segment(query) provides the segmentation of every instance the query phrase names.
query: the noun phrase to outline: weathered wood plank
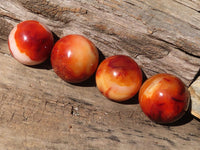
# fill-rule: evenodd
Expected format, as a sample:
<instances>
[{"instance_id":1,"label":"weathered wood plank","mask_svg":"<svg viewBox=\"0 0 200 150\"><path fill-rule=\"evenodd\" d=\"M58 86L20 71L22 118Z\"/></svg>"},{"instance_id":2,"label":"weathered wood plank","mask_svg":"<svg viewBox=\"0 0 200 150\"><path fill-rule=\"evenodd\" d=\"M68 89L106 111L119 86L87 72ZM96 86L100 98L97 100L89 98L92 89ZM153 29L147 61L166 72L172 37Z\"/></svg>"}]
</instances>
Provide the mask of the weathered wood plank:
<instances>
[{"instance_id":1,"label":"weathered wood plank","mask_svg":"<svg viewBox=\"0 0 200 150\"><path fill-rule=\"evenodd\" d=\"M25 66L20 64L12 58L9 52L7 44L7 38L10 31L18 22L25 20L34 19L46 24L59 38L68 34L82 34L92 40L105 57L117 54L123 54L128 55L135 59L148 77L156 73L165 72L171 73L180 77L188 86L192 81L199 70L200 62L200 26L199 1L161 0L162 1L149 0L79 0L75 1L49 0L10 0L0 2L0 149L109 149L113 150L122 149L199 149L200 135L200 125L198 120L195 120L189 113L177 123L167 126L158 125L150 121L142 112L137 101L137 97L126 104L116 103L108 100L102 96L95 86L94 78L80 85L75 85L64 82L54 73L48 61L41 65L34 67Z\"/></svg>"},{"instance_id":2,"label":"weathered wood plank","mask_svg":"<svg viewBox=\"0 0 200 150\"><path fill-rule=\"evenodd\" d=\"M190 93L191 95L192 105L192 109L191 113L198 118L200 118L200 77L198 77L196 81L193 83L192 84L189 88Z\"/></svg>"},{"instance_id":3,"label":"weathered wood plank","mask_svg":"<svg viewBox=\"0 0 200 150\"><path fill-rule=\"evenodd\" d=\"M11 57L7 55L0 54L0 63L8 62L1 67L0 98L1 105L0 110L0 142L0 147L10 149L130 149L134 148L143 149L149 148L156 149L174 149L178 148L189 149L199 149L200 125L197 120L193 120L189 115L175 126L164 126L153 123L143 114L138 104L121 104L112 102L103 97L94 86L79 86L66 83L57 77L53 71L39 68L32 68L24 66L18 63Z\"/></svg>"},{"instance_id":4,"label":"weathered wood plank","mask_svg":"<svg viewBox=\"0 0 200 150\"><path fill-rule=\"evenodd\" d=\"M17 1L5 1L0 4L1 10L2 27L1 34L2 38L6 39L11 27L22 20L35 19L47 24L54 33L59 37L69 34L75 33L82 34L90 38L103 53L106 56L117 54L124 54L129 55L134 58L142 67L142 68L148 77L159 72L166 72L174 74L181 78L188 86L199 68L200 45L199 16L199 12L174 1L123 1L72 1L68 2L46 1L41 1L35 0L33 1L25 0Z\"/></svg>"}]
</instances>

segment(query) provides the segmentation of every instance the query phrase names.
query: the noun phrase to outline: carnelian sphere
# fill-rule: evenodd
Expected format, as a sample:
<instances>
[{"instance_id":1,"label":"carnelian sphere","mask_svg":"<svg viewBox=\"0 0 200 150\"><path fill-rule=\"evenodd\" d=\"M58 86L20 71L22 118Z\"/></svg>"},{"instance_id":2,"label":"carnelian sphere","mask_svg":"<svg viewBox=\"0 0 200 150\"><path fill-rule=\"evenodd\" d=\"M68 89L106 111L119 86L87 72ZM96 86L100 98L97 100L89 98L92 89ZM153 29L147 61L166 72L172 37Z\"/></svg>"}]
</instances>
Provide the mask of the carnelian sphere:
<instances>
[{"instance_id":1,"label":"carnelian sphere","mask_svg":"<svg viewBox=\"0 0 200 150\"><path fill-rule=\"evenodd\" d=\"M85 37L80 35L69 35L62 38L58 41L56 43L53 48L51 55L51 60L52 66L56 74L64 80L71 83L79 83L86 80L87 79L95 72L98 65L99 59L99 55L98 51L93 43Z\"/></svg>"},{"instance_id":2,"label":"carnelian sphere","mask_svg":"<svg viewBox=\"0 0 200 150\"><path fill-rule=\"evenodd\" d=\"M158 74L154 76L153 76L144 82L139 92L139 101L142 111L152 120L157 123L165 124L168 123L172 123L176 121L182 117L187 110L189 105L190 96L188 91L186 87L182 81L178 78L175 76L168 74Z\"/></svg>"},{"instance_id":3,"label":"carnelian sphere","mask_svg":"<svg viewBox=\"0 0 200 150\"><path fill-rule=\"evenodd\" d=\"M14 58L20 62L21 63L27 65L35 65L39 64L43 62L47 59L51 52L54 42L53 36L51 32L46 26L42 24L37 21L32 20L28 20L23 22L22 22L13 28L9 35L8 42L9 47L10 51Z\"/></svg>"},{"instance_id":4,"label":"carnelian sphere","mask_svg":"<svg viewBox=\"0 0 200 150\"><path fill-rule=\"evenodd\" d=\"M142 83L142 72L141 70L135 61L131 58L127 56L121 55L117 55L106 58L101 64L100 64L97 70L96 75L96 83L98 88L101 93L109 99L120 102L120 101L124 101L129 99L136 95Z\"/></svg>"}]
</instances>

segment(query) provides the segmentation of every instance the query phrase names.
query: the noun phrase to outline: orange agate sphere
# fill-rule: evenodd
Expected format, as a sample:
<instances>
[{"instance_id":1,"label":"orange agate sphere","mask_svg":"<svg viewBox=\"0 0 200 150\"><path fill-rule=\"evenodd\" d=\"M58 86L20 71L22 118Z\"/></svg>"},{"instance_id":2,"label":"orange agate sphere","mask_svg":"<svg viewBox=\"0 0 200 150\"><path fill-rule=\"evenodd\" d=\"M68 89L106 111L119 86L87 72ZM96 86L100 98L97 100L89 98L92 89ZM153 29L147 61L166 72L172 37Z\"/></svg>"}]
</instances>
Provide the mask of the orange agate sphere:
<instances>
[{"instance_id":1,"label":"orange agate sphere","mask_svg":"<svg viewBox=\"0 0 200 150\"><path fill-rule=\"evenodd\" d=\"M121 55L117 55L109 57L102 62L99 66L96 73L96 83L98 88L101 93L109 99L120 102L120 101L124 101L129 99L136 95L142 83L142 74L141 70L135 61L131 58L127 56Z\"/></svg>"},{"instance_id":2,"label":"orange agate sphere","mask_svg":"<svg viewBox=\"0 0 200 150\"><path fill-rule=\"evenodd\" d=\"M99 59L99 55L98 51L93 43L89 40L83 36L79 35L69 35L62 38L58 41L56 43L54 47L53 48L51 55L51 63L54 70L56 74L64 80L71 83L78 83L83 81L87 79L95 72L98 65Z\"/></svg>"},{"instance_id":3,"label":"orange agate sphere","mask_svg":"<svg viewBox=\"0 0 200 150\"><path fill-rule=\"evenodd\" d=\"M154 76L145 81L140 90L139 95L139 101L142 111L152 120L157 123L165 124L166 123L171 123L176 121L182 117L187 110L188 109L190 97L189 92L183 82L178 78L172 75L168 74L158 74Z\"/></svg>"},{"instance_id":4,"label":"orange agate sphere","mask_svg":"<svg viewBox=\"0 0 200 150\"><path fill-rule=\"evenodd\" d=\"M41 63L45 61L49 56L53 47L54 41L53 36L51 32L46 26L42 24L37 21L32 20L28 20L20 23L15 27L13 29L10 33L8 39L8 43L10 51L14 58L20 62L21 63L27 65L36 65Z\"/></svg>"}]
</instances>

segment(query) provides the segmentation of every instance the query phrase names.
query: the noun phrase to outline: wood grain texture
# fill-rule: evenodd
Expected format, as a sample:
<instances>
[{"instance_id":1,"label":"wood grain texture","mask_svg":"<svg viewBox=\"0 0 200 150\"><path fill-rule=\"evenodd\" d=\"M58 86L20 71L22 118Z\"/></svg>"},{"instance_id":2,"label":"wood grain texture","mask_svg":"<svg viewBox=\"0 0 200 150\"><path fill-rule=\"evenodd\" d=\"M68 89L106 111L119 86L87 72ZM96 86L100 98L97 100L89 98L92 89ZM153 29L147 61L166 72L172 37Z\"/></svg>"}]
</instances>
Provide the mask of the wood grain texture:
<instances>
[{"instance_id":1,"label":"wood grain texture","mask_svg":"<svg viewBox=\"0 0 200 150\"><path fill-rule=\"evenodd\" d=\"M179 77L188 85L192 82L199 70L200 62L200 13L199 15L200 5L199 1L183 0L144 0L77 0L73 1L69 0L9 0L5 1L1 0L0 3L0 149L71 149L114 149L161 149L165 150L174 149L199 149L200 135L200 126L199 121L195 119L189 114L177 123L166 126L156 124L150 121L142 112L137 101L137 97L124 104L112 102L103 97L95 86L94 78L78 85L69 84L63 81L54 73L48 60L44 64L33 67L24 66L13 59L9 52L7 44L7 37L12 28L18 23L24 20L35 19L47 25L57 37L62 37L68 34L80 34L84 35L93 41L104 57L106 57L117 54L123 54L131 56L141 67L147 77L159 73L164 72L171 73Z\"/></svg>"},{"instance_id":2,"label":"wood grain texture","mask_svg":"<svg viewBox=\"0 0 200 150\"><path fill-rule=\"evenodd\" d=\"M3 39L7 39L7 36L13 25L15 25L23 20L33 19L38 20L45 24L47 24L50 28L58 37L62 37L66 35L75 33L84 35L93 41L95 44L106 57L115 54L125 54L134 57L148 77L160 72L166 72L174 74L181 78L188 86L199 69L200 62L199 59L200 54L199 41L200 34L199 19L200 19L197 7L199 5L194 2L188 6L179 2L171 0L166 1L164 0L159 2L150 0L144 1L119 1L115 0L101 1L60 1L56 0L52 1L26 0L20 0L16 1L6 1L1 3L1 28L3 28L1 35ZM195 8L191 8L192 4L196 6Z\"/></svg>"},{"instance_id":3,"label":"wood grain texture","mask_svg":"<svg viewBox=\"0 0 200 150\"><path fill-rule=\"evenodd\" d=\"M198 118L200 118L200 77L198 77L196 81L195 79L195 83L194 81L189 88L189 89L191 96L192 105L191 106L192 108L191 113Z\"/></svg>"}]
</instances>

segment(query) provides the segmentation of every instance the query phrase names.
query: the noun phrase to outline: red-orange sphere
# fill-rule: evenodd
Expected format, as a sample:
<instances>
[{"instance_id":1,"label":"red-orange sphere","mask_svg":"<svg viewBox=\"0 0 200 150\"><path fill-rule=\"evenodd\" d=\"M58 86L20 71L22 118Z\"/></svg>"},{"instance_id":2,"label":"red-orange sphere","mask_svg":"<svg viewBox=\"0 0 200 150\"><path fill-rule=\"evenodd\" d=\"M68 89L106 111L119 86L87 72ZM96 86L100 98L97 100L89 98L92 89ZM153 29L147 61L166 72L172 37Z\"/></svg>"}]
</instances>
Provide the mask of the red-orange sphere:
<instances>
[{"instance_id":1,"label":"red-orange sphere","mask_svg":"<svg viewBox=\"0 0 200 150\"><path fill-rule=\"evenodd\" d=\"M10 51L14 58L20 62L21 63L27 65L36 65L41 63L45 61L49 56L53 47L54 41L53 36L51 32L46 26L42 24L37 21L32 20L28 20L20 23L15 27L13 29L9 34L8 43Z\"/></svg>"},{"instance_id":2,"label":"red-orange sphere","mask_svg":"<svg viewBox=\"0 0 200 150\"><path fill-rule=\"evenodd\" d=\"M142 74L141 70L135 61L131 58L127 56L121 55L117 55L106 58L102 63L101 63L97 70L96 75L96 83L98 88L101 93L109 99L120 102L120 101L124 101L129 99L136 95L142 83Z\"/></svg>"},{"instance_id":3,"label":"red-orange sphere","mask_svg":"<svg viewBox=\"0 0 200 150\"><path fill-rule=\"evenodd\" d=\"M58 41L56 43L54 47L53 48L51 55L51 63L54 70L56 74L64 80L71 83L79 83L86 80L87 79L95 72L98 65L99 60L99 56L98 51L93 43L89 40L83 36L79 35L69 35L62 38Z\"/></svg>"},{"instance_id":4,"label":"red-orange sphere","mask_svg":"<svg viewBox=\"0 0 200 150\"><path fill-rule=\"evenodd\" d=\"M145 81L140 90L139 95L139 101L142 111L152 120L157 123L165 124L174 122L181 118L184 115L188 108L189 104L190 96L189 92L187 88L181 80L175 76L168 74L158 74L154 76Z\"/></svg>"}]
</instances>

